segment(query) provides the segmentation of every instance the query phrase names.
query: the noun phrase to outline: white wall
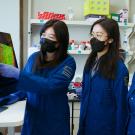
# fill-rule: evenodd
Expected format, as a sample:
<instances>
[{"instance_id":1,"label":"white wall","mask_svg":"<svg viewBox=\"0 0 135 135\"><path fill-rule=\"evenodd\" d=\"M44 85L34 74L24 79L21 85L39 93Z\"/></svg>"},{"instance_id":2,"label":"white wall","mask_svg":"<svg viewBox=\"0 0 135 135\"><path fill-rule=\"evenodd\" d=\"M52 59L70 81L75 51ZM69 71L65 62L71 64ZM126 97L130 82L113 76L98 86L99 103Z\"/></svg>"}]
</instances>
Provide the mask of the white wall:
<instances>
[{"instance_id":1,"label":"white wall","mask_svg":"<svg viewBox=\"0 0 135 135\"><path fill-rule=\"evenodd\" d=\"M15 51L15 52L17 59L19 65L20 57L20 33L19 35L20 31L20 4L20 0L0 0L0 31L10 33L12 38Z\"/></svg>"}]
</instances>

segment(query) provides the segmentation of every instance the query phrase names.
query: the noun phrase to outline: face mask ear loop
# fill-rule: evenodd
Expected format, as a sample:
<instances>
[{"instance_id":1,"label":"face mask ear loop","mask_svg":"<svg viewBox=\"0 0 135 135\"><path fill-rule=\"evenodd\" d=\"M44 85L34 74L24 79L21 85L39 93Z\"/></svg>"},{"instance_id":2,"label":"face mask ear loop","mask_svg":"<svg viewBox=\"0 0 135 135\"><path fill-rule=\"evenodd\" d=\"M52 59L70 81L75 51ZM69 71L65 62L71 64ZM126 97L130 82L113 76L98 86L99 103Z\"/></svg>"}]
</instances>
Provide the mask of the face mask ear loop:
<instances>
[{"instance_id":1,"label":"face mask ear loop","mask_svg":"<svg viewBox=\"0 0 135 135\"><path fill-rule=\"evenodd\" d=\"M109 42L110 44L114 41L112 37L110 40L109 38Z\"/></svg>"}]
</instances>

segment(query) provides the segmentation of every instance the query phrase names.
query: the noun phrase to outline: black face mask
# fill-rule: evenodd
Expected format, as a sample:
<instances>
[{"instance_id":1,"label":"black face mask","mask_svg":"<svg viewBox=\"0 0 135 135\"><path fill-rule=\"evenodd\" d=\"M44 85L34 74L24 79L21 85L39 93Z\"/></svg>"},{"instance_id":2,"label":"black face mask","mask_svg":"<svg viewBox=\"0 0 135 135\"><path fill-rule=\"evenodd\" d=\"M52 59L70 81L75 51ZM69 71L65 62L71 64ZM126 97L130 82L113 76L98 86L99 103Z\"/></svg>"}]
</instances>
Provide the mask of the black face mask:
<instances>
[{"instance_id":1,"label":"black face mask","mask_svg":"<svg viewBox=\"0 0 135 135\"><path fill-rule=\"evenodd\" d=\"M92 50L92 51L96 53L99 52L103 51L106 46L105 43L105 41L101 41L94 37L95 38L91 38L90 42Z\"/></svg>"},{"instance_id":2,"label":"black face mask","mask_svg":"<svg viewBox=\"0 0 135 135\"><path fill-rule=\"evenodd\" d=\"M45 53L47 52L51 53L56 51L58 48L56 48L56 46L57 42L55 41L53 41L49 39L45 38L41 38L40 40L41 50L43 54L47 54Z\"/></svg>"}]
</instances>

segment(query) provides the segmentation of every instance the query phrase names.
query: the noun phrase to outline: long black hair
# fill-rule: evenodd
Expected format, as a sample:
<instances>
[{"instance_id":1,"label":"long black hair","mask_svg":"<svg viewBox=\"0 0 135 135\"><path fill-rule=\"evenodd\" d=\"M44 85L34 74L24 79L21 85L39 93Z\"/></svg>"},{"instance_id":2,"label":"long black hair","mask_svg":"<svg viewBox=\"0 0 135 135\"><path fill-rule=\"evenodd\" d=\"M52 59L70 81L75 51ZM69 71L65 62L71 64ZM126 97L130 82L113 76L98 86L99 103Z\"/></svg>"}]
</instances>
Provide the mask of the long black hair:
<instances>
[{"instance_id":1,"label":"long black hair","mask_svg":"<svg viewBox=\"0 0 135 135\"><path fill-rule=\"evenodd\" d=\"M45 63L44 55L40 49L40 52L38 56L34 67L37 69L37 68L39 69L45 67L53 67L57 65L61 62L67 57L67 53L69 41L69 34L67 26L64 22L59 20L53 19L48 21L43 25L43 26L40 32L40 38L41 36L49 27L53 27L58 44L59 42L59 47L57 51L56 52L55 60L52 61L48 63Z\"/></svg>"},{"instance_id":2,"label":"long black hair","mask_svg":"<svg viewBox=\"0 0 135 135\"><path fill-rule=\"evenodd\" d=\"M91 28L90 33L92 33L92 31L95 25L98 24L107 32L109 40L111 37L113 40L113 42L109 44L109 48L107 53L100 58L100 62L99 66L98 71L102 76L108 79L115 79L117 70L117 62L119 58L120 54L119 55L120 41L120 33L118 24L115 20L111 19L107 19L108 18L104 19L101 19L97 21L93 24ZM97 53L92 52L89 56L87 60L85 65L85 69L86 71L90 71L90 68L91 70L93 64L96 59L97 55Z\"/></svg>"}]
</instances>

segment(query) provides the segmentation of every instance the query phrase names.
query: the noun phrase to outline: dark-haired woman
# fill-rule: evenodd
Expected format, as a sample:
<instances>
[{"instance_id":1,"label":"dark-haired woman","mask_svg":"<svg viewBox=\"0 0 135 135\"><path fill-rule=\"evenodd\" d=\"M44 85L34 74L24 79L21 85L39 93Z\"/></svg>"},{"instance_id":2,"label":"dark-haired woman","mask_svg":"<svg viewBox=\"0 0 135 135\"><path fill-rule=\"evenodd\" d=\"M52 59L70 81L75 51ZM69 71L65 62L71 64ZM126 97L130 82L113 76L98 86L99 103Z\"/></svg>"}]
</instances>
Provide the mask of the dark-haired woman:
<instances>
[{"instance_id":1,"label":"dark-haired woman","mask_svg":"<svg viewBox=\"0 0 135 135\"><path fill-rule=\"evenodd\" d=\"M26 106L25 117L23 126L22 131L22 135L70 135L70 116L68 103L68 99L66 94L67 92L68 86L73 77L75 72L76 66L74 59L69 55L67 53L69 38L68 28L64 22L57 20L50 20L42 27L40 35L41 39L40 40L41 47L40 51L35 53L31 55L23 71L21 72L19 80L18 89L27 92L27 101Z\"/></svg>"},{"instance_id":2,"label":"dark-haired woman","mask_svg":"<svg viewBox=\"0 0 135 135\"><path fill-rule=\"evenodd\" d=\"M83 81L83 87L81 105L80 117L80 121L78 135L125 135L125 130L127 122L128 112L127 103L128 81L128 71L121 58L119 50L120 46L120 35L119 28L117 22L111 19L100 19L93 24L90 31L91 35L90 44L91 42L92 52L87 60L84 70Z\"/></svg>"}]
</instances>

